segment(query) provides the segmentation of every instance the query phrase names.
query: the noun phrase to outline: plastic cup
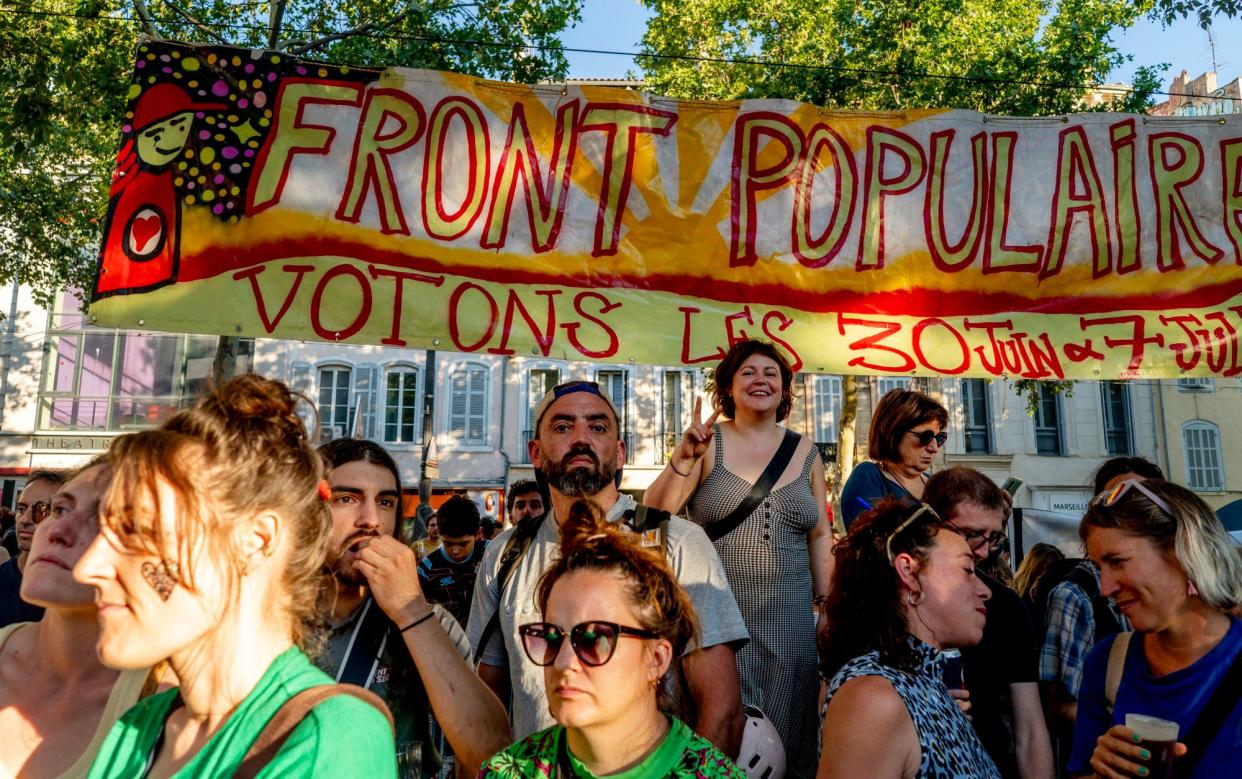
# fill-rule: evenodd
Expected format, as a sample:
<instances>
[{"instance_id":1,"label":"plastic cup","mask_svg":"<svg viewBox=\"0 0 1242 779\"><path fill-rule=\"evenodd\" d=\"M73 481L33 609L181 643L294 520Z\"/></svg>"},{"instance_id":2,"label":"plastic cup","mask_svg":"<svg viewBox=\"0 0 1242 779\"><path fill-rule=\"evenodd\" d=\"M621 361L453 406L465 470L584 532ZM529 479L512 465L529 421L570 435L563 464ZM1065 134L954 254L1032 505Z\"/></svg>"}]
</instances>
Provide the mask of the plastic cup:
<instances>
[{"instance_id":1,"label":"plastic cup","mask_svg":"<svg viewBox=\"0 0 1242 779\"><path fill-rule=\"evenodd\" d=\"M1174 749L1180 730L1178 723L1151 716L1131 713L1126 715L1125 725L1142 739L1141 745L1152 754L1148 761L1138 761L1149 769L1149 779L1170 779L1173 775Z\"/></svg>"}]
</instances>

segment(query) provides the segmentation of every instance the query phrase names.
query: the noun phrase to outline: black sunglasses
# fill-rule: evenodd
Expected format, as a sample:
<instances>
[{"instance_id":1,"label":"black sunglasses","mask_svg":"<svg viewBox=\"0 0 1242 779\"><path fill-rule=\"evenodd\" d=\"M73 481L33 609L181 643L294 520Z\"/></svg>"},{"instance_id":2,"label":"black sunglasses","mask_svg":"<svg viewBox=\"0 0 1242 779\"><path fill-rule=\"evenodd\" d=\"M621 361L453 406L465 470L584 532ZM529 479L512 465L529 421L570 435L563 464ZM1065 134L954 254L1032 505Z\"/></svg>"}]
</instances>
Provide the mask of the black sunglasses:
<instances>
[{"instance_id":1,"label":"black sunglasses","mask_svg":"<svg viewBox=\"0 0 1242 779\"><path fill-rule=\"evenodd\" d=\"M918 431L909 430L908 433L917 437L920 447L927 447L934 439L939 447L943 447L947 441L948 433L943 431L938 433L933 432L929 428L928 430Z\"/></svg>"},{"instance_id":2,"label":"black sunglasses","mask_svg":"<svg viewBox=\"0 0 1242 779\"><path fill-rule=\"evenodd\" d=\"M551 665L555 660L567 635L574 652L584 665L595 667L605 665L612 657L620 637L629 636L645 639L660 638L659 633L609 622L589 621L574 626L567 632L560 626L547 622L529 623L519 627L525 653L534 664L542 667Z\"/></svg>"}]
</instances>

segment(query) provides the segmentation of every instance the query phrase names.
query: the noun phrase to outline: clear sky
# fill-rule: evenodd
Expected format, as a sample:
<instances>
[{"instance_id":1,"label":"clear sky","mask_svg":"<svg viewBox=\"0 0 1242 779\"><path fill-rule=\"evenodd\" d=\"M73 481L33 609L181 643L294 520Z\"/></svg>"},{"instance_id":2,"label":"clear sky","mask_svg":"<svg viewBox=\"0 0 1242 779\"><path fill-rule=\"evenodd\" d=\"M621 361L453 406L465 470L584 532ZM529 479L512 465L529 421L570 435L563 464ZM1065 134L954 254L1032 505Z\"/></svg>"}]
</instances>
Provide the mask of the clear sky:
<instances>
[{"instance_id":1,"label":"clear sky","mask_svg":"<svg viewBox=\"0 0 1242 779\"><path fill-rule=\"evenodd\" d=\"M1122 51L1133 56L1133 61L1116 69L1110 76L1111 81L1129 81L1136 66L1167 63L1172 66L1164 72L1164 85L1167 90L1170 79L1184 67L1193 77L1213 68L1207 34L1192 21L1181 21L1166 29L1156 22L1144 20L1118 36L1116 42ZM621 51L637 51L650 12L635 0L584 0L583 23L563 34L563 42L567 47ZM1220 17L1213 26L1218 76L1221 83L1242 75L1242 20ZM624 77L628 71L640 72L630 57L569 53L570 77Z\"/></svg>"}]
</instances>

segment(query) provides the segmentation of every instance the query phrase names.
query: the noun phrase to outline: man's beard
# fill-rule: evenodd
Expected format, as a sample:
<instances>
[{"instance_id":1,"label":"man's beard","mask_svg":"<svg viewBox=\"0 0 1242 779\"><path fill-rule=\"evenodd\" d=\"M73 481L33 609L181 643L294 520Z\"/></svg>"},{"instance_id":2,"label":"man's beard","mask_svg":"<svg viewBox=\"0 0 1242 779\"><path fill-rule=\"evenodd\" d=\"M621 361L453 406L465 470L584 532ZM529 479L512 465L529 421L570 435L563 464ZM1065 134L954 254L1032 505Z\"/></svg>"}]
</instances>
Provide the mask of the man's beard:
<instances>
[{"instance_id":1,"label":"man's beard","mask_svg":"<svg viewBox=\"0 0 1242 779\"><path fill-rule=\"evenodd\" d=\"M378 533L371 531L363 531L352 535L346 539L340 547L330 556L329 565L331 572L338 581L344 584L354 586L368 586L368 581L364 574L355 567L357 556L348 554L351 547L369 538L378 537Z\"/></svg>"},{"instance_id":2,"label":"man's beard","mask_svg":"<svg viewBox=\"0 0 1242 779\"><path fill-rule=\"evenodd\" d=\"M567 497L589 497L597 494L613 481L616 471L615 463L601 462L596 452L586 445L580 445L571 449L560 461L546 460L542 468L544 476L550 486ZM594 468L576 466L571 469L566 466L569 461L579 456L588 456L595 464Z\"/></svg>"}]
</instances>

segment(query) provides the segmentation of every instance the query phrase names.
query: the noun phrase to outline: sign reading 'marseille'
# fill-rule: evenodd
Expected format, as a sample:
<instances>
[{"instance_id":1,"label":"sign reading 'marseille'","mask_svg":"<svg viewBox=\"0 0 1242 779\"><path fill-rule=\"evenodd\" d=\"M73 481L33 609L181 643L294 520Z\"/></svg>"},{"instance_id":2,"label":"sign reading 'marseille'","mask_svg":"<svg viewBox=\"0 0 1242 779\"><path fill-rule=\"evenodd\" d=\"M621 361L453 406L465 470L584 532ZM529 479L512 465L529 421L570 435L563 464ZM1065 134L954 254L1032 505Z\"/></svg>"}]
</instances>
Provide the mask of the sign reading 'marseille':
<instances>
[{"instance_id":1,"label":"sign reading 'marseille'","mask_svg":"<svg viewBox=\"0 0 1242 779\"><path fill-rule=\"evenodd\" d=\"M680 102L611 88L520 86L431 71L348 68L266 52L159 42L139 48L90 313L108 325L452 349L469 352L691 365L714 361L733 340L755 335L787 346L799 369L832 372L1069 378L1241 374L1237 337L1242 324L1242 119L1206 121L1103 114L1025 120L935 109L885 114L837 113L786 101Z\"/></svg>"}]
</instances>

